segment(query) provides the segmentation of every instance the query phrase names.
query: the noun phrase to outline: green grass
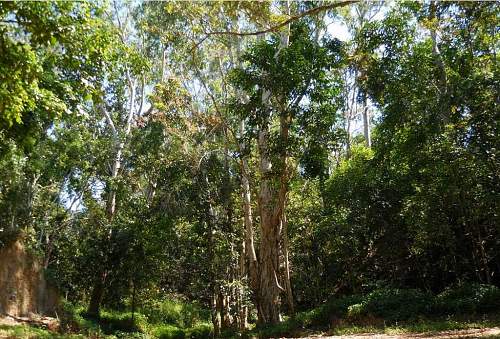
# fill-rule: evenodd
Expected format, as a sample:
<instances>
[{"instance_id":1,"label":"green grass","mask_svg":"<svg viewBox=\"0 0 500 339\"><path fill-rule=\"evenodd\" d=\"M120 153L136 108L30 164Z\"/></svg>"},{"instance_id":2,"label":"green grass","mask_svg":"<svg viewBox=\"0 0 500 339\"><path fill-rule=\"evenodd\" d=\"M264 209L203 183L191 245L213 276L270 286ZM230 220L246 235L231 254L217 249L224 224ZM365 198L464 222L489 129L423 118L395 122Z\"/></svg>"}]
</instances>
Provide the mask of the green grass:
<instances>
[{"instance_id":1,"label":"green grass","mask_svg":"<svg viewBox=\"0 0 500 339\"><path fill-rule=\"evenodd\" d=\"M0 325L0 338L20 338L25 339L30 338L35 338L46 339L50 338L57 339L70 339L85 338L85 336L78 334L59 334L42 329L31 326L25 325L18 325L14 326L6 325Z\"/></svg>"},{"instance_id":2,"label":"green grass","mask_svg":"<svg viewBox=\"0 0 500 339\"><path fill-rule=\"evenodd\" d=\"M289 335L297 336L308 331L323 332L340 335L364 332L383 333L429 332L497 326L500 326L500 315L493 315L500 310L500 288L491 285L471 284L465 284L449 288L437 295L414 289L403 289L391 288L377 289L366 295L354 295L335 298L314 309L299 313L274 326L258 327L248 332L248 334L263 337L269 337ZM484 318L482 314L490 314Z\"/></svg>"},{"instance_id":3,"label":"green grass","mask_svg":"<svg viewBox=\"0 0 500 339\"><path fill-rule=\"evenodd\" d=\"M301 336L312 332L339 335L362 333L380 333L393 334L435 332L500 326L500 301L500 288L493 286L477 285L464 285L448 289L436 296L418 290L389 288L376 290L363 296L355 295L335 298L314 309L298 313L293 317L286 318L279 324L272 326L258 326L240 334L228 330L223 337L229 338L241 335L248 337L258 337ZM210 337L213 332L209 312L196 304L177 300L155 300L134 314L134 320L130 312L103 310L99 321L85 317L85 309L68 303L64 304L61 316L61 327L64 333L78 333L87 337L100 338L160 338L164 339L203 338ZM1 330L10 332L5 335L15 338L68 338L39 329L20 326Z\"/></svg>"},{"instance_id":4,"label":"green grass","mask_svg":"<svg viewBox=\"0 0 500 339\"><path fill-rule=\"evenodd\" d=\"M297 337L308 335L312 333L321 333L327 335L345 335L365 333L396 335L410 333L428 333L455 330L478 329L500 326L500 314L475 318L453 318L431 319L422 318L417 320L403 322L390 325L384 325L383 320L371 318L364 320L366 324L346 323L340 323L330 329L312 327L308 328L303 327L296 317L287 319L283 322L274 326L256 328L244 334L243 337L250 337L267 338L287 335ZM42 329L25 325L15 326L0 325L0 338L39 338L44 339L48 338L61 339L94 338L105 338L109 339L124 338L158 338L162 339L209 338L212 332L212 326L208 323L200 323L190 328L182 328L169 324L150 326L145 333L115 331L109 334L88 331L84 334L58 334ZM226 337L234 337L235 333L226 335ZM369 324L370 320L374 324Z\"/></svg>"},{"instance_id":5,"label":"green grass","mask_svg":"<svg viewBox=\"0 0 500 339\"><path fill-rule=\"evenodd\" d=\"M413 321L409 321L386 326L381 325L363 326L348 325L340 326L327 332L330 334L339 335L362 333L383 333L393 335L411 333L430 333L446 331L458 330L477 329L493 327L500 325L500 315L494 315L487 319L461 319L457 318L453 319L421 319Z\"/></svg>"},{"instance_id":6,"label":"green grass","mask_svg":"<svg viewBox=\"0 0 500 339\"><path fill-rule=\"evenodd\" d=\"M210 313L196 304L169 300L155 302L139 312L135 312L132 321L132 313L128 312L106 309L101 311L101 315L99 320L86 317L84 306L76 306L66 302L63 306L64 312L61 327L66 331L84 334L88 337L111 338L161 338L165 339L190 338L194 339L211 337L212 330L212 324L208 321Z\"/></svg>"},{"instance_id":7,"label":"green grass","mask_svg":"<svg viewBox=\"0 0 500 339\"><path fill-rule=\"evenodd\" d=\"M352 321L340 319L330 326L322 325L311 325L311 321L310 317L313 312L309 311L300 313L295 317L286 319L281 323L273 326L257 327L247 332L246 336L250 337L267 338L281 336L292 336L297 337L309 335L312 333L330 335L348 335L364 333L396 335L410 333L429 333L445 331L489 328L500 326L500 314L492 314L475 318L456 317L426 318L422 317L418 319L386 324L383 319L371 317L362 318Z\"/></svg>"}]
</instances>

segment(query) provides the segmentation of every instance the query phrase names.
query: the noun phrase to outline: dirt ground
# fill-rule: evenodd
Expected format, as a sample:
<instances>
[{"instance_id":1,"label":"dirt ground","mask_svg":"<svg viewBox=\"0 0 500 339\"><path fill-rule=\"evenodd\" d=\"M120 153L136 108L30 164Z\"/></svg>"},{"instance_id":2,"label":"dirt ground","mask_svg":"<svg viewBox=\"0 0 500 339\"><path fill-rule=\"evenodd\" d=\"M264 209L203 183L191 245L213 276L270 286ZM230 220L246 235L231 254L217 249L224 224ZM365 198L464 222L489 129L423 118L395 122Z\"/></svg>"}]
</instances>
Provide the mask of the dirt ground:
<instances>
[{"instance_id":1,"label":"dirt ground","mask_svg":"<svg viewBox=\"0 0 500 339\"><path fill-rule=\"evenodd\" d=\"M27 325L34 326L50 330L55 330L59 327L59 322L56 318L37 315L38 314L31 314L30 317L3 316L0 316L0 325L6 326Z\"/></svg>"},{"instance_id":2,"label":"dirt ground","mask_svg":"<svg viewBox=\"0 0 500 339\"><path fill-rule=\"evenodd\" d=\"M467 338L479 338L483 337L492 338L500 338L500 327L494 327L492 328L474 329L462 330L446 331L427 333L409 333L397 335L381 334L375 334L371 333L351 335L335 336L314 335L306 338L338 339L342 338L349 339L365 339L369 338L380 339L407 339L411 338L426 339L444 339Z\"/></svg>"}]
</instances>

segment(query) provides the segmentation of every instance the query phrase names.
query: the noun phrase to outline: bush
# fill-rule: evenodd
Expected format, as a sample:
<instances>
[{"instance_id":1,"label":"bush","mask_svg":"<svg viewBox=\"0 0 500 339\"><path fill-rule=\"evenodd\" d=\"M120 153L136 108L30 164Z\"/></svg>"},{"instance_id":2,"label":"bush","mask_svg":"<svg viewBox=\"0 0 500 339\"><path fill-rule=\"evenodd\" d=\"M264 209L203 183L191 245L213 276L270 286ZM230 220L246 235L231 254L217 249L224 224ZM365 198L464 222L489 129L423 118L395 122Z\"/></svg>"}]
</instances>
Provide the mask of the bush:
<instances>
[{"instance_id":1,"label":"bush","mask_svg":"<svg viewBox=\"0 0 500 339\"><path fill-rule=\"evenodd\" d=\"M147 326L147 321L145 316L139 313L135 313L133 318L131 312L102 311L99 324L103 329L106 333L113 333L117 331L130 333L131 332L144 332Z\"/></svg>"},{"instance_id":2,"label":"bush","mask_svg":"<svg viewBox=\"0 0 500 339\"><path fill-rule=\"evenodd\" d=\"M62 332L76 332L85 333L91 336L103 333L108 334L113 334L118 337L132 337L134 332L145 332L148 326L147 320L145 316L139 313L135 313L132 321L132 312L123 312L106 310L102 311L100 319L86 318L85 313L85 308L81 306L76 306L64 300L58 312L60 319L60 327ZM141 336L139 333L136 335Z\"/></svg>"},{"instance_id":3,"label":"bush","mask_svg":"<svg viewBox=\"0 0 500 339\"><path fill-rule=\"evenodd\" d=\"M175 326L171 325L162 325L158 327L157 328L154 332L155 337L159 338L160 339L182 339L186 338L186 336L183 330Z\"/></svg>"},{"instance_id":4,"label":"bush","mask_svg":"<svg viewBox=\"0 0 500 339\"><path fill-rule=\"evenodd\" d=\"M500 310L500 288L492 285L478 284L465 284L460 286L449 288L436 296L434 306L434 313L444 315L474 314L475 313L486 313Z\"/></svg>"},{"instance_id":5,"label":"bush","mask_svg":"<svg viewBox=\"0 0 500 339\"><path fill-rule=\"evenodd\" d=\"M77 306L71 303L66 301L62 301L60 307L59 313L60 323L60 327L62 332L79 332L84 330L87 332L92 333L100 331L99 326L94 322L85 318L81 315L85 312L84 311L83 307Z\"/></svg>"},{"instance_id":6,"label":"bush","mask_svg":"<svg viewBox=\"0 0 500 339\"><path fill-rule=\"evenodd\" d=\"M432 307L433 301L432 295L416 289L379 289L368 294L360 304L355 307L351 307L351 313L358 315L372 315L376 317L380 317L390 321L406 320L419 315L425 315L429 313Z\"/></svg>"},{"instance_id":7,"label":"bush","mask_svg":"<svg viewBox=\"0 0 500 339\"><path fill-rule=\"evenodd\" d=\"M316 309L310 312L310 323L314 326L329 325L334 319L346 317L349 307L362 301L362 296L356 295L352 295L350 296L346 296L339 298L332 299L323 305Z\"/></svg>"},{"instance_id":8,"label":"bush","mask_svg":"<svg viewBox=\"0 0 500 339\"><path fill-rule=\"evenodd\" d=\"M213 328L211 324L209 323L199 323L194 326L186 330L186 337L188 338L195 339L199 339L208 338L212 336Z\"/></svg>"},{"instance_id":9,"label":"bush","mask_svg":"<svg viewBox=\"0 0 500 339\"><path fill-rule=\"evenodd\" d=\"M198 305L193 303L187 303L175 300L163 300L161 301L156 301L152 302L145 307L144 306L143 312L151 323L157 324L161 323L174 325L178 327L191 327L198 322L209 320L209 312Z\"/></svg>"}]
</instances>

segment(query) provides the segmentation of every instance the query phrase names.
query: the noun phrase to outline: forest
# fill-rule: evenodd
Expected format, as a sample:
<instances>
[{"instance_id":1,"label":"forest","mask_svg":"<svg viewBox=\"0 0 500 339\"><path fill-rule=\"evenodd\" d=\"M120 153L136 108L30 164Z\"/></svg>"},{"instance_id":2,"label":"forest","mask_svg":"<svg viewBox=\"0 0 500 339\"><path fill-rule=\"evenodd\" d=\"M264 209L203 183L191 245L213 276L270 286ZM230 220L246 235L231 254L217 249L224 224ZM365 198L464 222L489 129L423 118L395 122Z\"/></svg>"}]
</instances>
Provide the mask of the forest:
<instances>
[{"instance_id":1,"label":"forest","mask_svg":"<svg viewBox=\"0 0 500 339\"><path fill-rule=\"evenodd\" d=\"M500 44L500 4L495 1L272 1L150 1L102 0L96 1L0 1L0 314L15 319L6 306L29 298L12 280L23 254L41 273L33 289L57 291L57 305L49 315L58 321L57 330L19 324L5 326L0 315L0 338L234 338L305 337L309 335L390 334L500 327L500 81L497 55Z\"/></svg>"}]
</instances>

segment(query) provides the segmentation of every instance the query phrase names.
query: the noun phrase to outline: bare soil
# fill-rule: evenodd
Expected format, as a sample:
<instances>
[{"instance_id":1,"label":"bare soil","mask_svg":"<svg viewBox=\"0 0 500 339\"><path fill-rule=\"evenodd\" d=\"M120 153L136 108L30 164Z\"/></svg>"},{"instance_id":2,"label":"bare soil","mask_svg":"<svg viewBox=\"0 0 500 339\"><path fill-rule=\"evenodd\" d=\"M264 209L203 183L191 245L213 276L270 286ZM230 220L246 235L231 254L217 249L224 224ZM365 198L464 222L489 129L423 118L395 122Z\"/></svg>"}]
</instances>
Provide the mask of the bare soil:
<instances>
[{"instance_id":1,"label":"bare soil","mask_svg":"<svg viewBox=\"0 0 500 339\"><path fill-rule=\"evenodd\" d=\"M305 338L341 339L339 338L351 339L364 339L368 338L391 339L407 339L411 338L426 339L444 339L467 338L479 338L483 337L494 338L500 338L500 327L492 327L494 328L471 329L446 331L423 333L408 333L395 335L367 333L351 335L334 336L316 335L312 335Z\"/></svg>"},{"instance_id":2,"label":"bare soil","mask_svg":"<svg viewBox=\"0 0 500 339\"><path fill-rule=\"evenodd\" d=\"M10 315L18 317L29 316L30 313L36 313L50 315L54 314L58 299L57 291L49 285L46 280L43 273L43 268L38 259L28 253L24 247L21 239L11 243L0 249L0 315Z\"/></svg>"}]
</instances>

